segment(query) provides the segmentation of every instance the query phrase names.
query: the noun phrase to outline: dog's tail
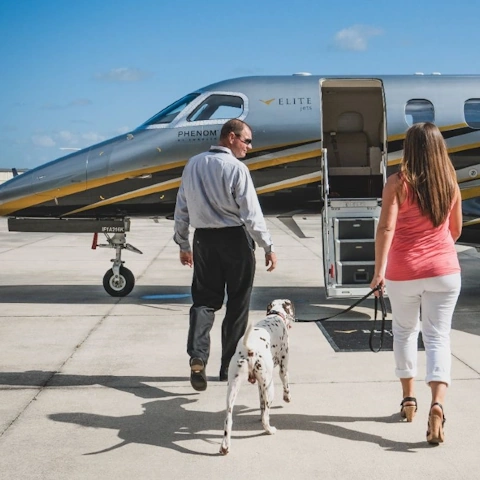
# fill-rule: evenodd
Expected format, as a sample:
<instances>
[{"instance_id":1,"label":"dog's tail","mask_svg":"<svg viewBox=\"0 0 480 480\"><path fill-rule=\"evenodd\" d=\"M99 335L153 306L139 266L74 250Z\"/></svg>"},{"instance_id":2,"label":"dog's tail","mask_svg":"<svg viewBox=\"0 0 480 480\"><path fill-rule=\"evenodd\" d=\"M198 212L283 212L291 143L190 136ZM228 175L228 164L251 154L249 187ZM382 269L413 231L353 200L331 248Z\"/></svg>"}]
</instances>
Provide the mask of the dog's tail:
<instances>
[{"instance_id":1,"label":"dog's tail","mask_svg":"<svg viewBox=\"0 0 480 480\"><path fill-rule=\"evenodd\" d=\"M245 333L243 339L243 343L244 347L247 351L249 353L253 350L251 346L249 344L249 340L250 334L253 329L253 326L250 322L249 325L248 325Z\"/></svg>"},{"instance_id":2,"label":"dog's tail","mask_svg":"<svg viewBox=\"0 0 480 480\"><path fill-rule=\"evenodd\" d=\"M254 349L249 343L250 334L253 329L253 325L249 324L243 338L243 346L247 352L248 374L248 381L253 384L256 382L256 377L254 371L255 354Z\"/></svg>"}]
</instances>

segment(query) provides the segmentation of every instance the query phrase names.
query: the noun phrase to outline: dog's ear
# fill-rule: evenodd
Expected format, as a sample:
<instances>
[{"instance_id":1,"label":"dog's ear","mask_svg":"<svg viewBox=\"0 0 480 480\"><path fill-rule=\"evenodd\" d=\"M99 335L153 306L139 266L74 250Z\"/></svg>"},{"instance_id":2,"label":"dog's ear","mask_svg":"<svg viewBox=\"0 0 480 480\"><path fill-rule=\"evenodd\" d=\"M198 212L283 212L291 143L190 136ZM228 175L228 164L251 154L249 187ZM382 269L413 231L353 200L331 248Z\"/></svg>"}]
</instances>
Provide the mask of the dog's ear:
<instances>
[{"instance_id":1,"label":"dog's ear","mask_svg":"<svg viewBox=\"0 0 480 480\"><path fill-rule=\"evenodd\" d=\"M266 314L267 312L267 316L271 310L272 310L273 306L272 302L271 304L270 302L267 307Z\"/></svg>"},{"instance_id":2,"label":"dog's ear","mask_svg":"<svg viewBox=\"0 0 480 480\"><path fill-rule=\"evenodd\" d=\"M286 299L285 299L282 306L285 312L289 315L293 317L295 316L295 312L293 304L290 300Z\"/></svg>"}]
</instances>

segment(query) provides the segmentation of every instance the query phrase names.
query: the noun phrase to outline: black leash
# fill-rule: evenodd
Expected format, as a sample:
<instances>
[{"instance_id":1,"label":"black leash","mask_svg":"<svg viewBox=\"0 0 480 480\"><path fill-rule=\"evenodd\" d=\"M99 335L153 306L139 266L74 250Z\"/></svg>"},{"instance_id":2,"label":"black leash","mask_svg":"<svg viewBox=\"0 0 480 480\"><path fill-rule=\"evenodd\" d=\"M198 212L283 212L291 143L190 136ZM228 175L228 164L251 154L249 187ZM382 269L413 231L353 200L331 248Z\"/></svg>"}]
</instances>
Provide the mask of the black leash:
<instances>
[{"instance_id":1,"label":"black leash","mask_svg":"<svg viewBox=\"0 0 480 480\"><path fill-rule=\"evenodd\" d=\"M370 332L369 341L369 345L372 352L377 353L380 351L383 345L383 342L385 330L385 324L387 313L385 301L382 289L376 286L379 292L379 296L375 297L374 312L375 310L374 317L374 322L372 328ZM378 303L380 303L381 310L382 314L382 321L381 326L380 341L378 349L374 349L373 344L373 339L375 332L375 328L377 319Z\"/></svg>"},{"instance_id":2,"label":"black leash","mask_svg":"<svg viewBox=\"0 0 480 480\"><path fill-rule=\"evenodd\" d=\"M387 313L387 311L382 289L380 286L377 286L349 307L333 315L327 317L316 319L300 319L296 318L295 322L301 323L312 322L322 322L333 318L339 315L346 313L351 310L373 294L378 291L380 295L375 296L374 311L374 320L372 328L370 332L369 341L369 345L372 352L377 353L382 349L385 329L385 324ZM378 305L379 303L382 315L382 321L380 335L380 343L378 349L373 348L373 340L377 319Z\"/></svg>"}]
</instances>

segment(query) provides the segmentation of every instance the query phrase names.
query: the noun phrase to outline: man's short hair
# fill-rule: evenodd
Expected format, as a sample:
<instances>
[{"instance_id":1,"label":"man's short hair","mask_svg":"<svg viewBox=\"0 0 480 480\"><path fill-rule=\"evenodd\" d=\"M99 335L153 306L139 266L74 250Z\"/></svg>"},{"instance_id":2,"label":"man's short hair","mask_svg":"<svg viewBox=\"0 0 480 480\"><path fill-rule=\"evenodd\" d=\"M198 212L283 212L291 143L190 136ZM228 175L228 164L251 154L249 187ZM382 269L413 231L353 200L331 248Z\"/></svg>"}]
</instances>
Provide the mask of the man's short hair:
<instances>
[{"instance_id":1,"label":"man's short hair","mask_svg":"<svg viewBox=\"0 0 480 480\"><path fill-rule=\"evenodd\" d=\"M231 119L224 124L221 130L220 139L224 139L228 137L229 134L233 132L236 135L241 135L246 126L251 132L251 127L247 123L237 119Z\"/></svg>"}]
</instances>

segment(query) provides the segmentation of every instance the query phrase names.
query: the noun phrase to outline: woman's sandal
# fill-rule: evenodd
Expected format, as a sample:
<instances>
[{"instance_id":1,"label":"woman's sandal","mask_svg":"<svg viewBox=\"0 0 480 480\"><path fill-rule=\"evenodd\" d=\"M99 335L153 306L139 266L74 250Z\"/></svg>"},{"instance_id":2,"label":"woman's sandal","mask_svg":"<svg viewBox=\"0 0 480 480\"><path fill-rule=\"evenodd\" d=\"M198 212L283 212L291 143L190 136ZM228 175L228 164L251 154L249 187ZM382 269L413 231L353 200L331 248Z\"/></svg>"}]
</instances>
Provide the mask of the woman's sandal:
<instances>
[{"instance_id":1,"label":"woman's sandal","mask_svg":"<svg viewBox=\"0 0 480 480\"><path fill-rule=\"evenodd\" d=\"M427 434L426 432L427 442L431 444L438 444L444 442L444 425L446 420L443 411L443 407L440 403L436 402L432 404L431 409L435 406L439 406L442 412L442 416L435 414L430 410L428 421Z\"/></svg>"},{"instance_id":2,"label":"woman's sandal","mask_svg":"<svg viewBox=\"0 0 480 480\"><path fill-rule=\"evenodd\" d=\"M401 408L400 413L402 418L406 418L407 422L412 422L414 415L415 417L415 413L417 410L417 401L415 397L406 397L402 400L401 404ZM405 405L405 403L410 403L414 405Z\"/></svg>"}]
</instances>

